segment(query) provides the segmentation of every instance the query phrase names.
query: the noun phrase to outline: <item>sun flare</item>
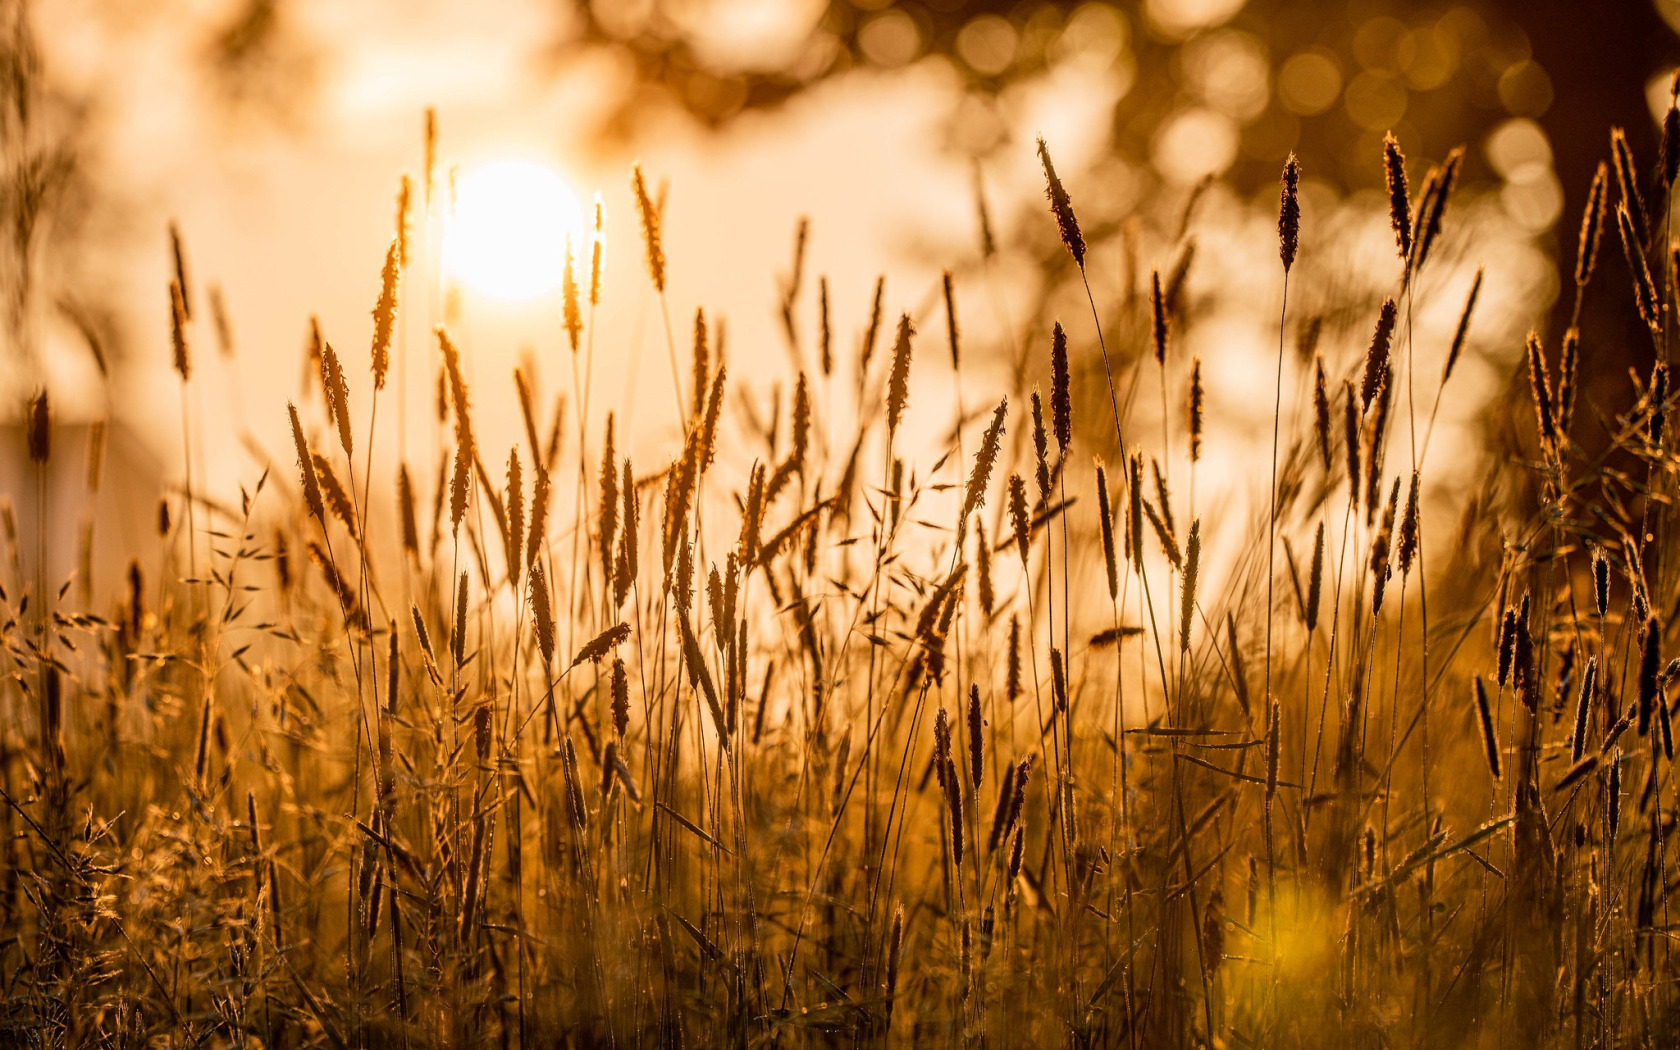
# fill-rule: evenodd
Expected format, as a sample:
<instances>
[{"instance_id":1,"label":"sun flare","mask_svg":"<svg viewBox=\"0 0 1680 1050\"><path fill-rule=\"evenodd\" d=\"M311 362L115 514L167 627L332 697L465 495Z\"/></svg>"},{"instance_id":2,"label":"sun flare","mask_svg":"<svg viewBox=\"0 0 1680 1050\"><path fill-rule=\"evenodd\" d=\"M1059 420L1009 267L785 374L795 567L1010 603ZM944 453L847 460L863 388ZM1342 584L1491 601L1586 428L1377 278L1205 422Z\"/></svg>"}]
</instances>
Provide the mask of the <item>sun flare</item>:
<instances>
[{"instance_id":1,"label":"sun flare","mask_svg":"<svg viewBox=\"0 0 1680 1050\"><path fill-rule=\"evenodd\" d=\"M447 224L443 261L449 273L486 295L505 300L528 299L556 289L562 283L568 235L576 246L585 225L579 200L558 173L531 161L503 161L468 171L458 182L455 206Z\"/></svg>"}]
</instances>

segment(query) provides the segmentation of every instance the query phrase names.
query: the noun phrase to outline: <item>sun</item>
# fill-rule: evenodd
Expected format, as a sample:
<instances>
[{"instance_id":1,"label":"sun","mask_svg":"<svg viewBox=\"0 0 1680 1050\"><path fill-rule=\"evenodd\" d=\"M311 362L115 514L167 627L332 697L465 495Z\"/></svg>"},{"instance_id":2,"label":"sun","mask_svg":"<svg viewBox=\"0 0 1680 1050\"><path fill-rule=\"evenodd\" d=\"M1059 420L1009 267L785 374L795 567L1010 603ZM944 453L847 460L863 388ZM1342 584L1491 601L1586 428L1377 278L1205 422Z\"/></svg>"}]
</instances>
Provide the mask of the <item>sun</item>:
<instances>
[{"instance_id":1,"label":"sun","mask_svg":"<svg viewBox=\"0 0 1680 1050\"><path fill-rule=\"evenodd\" d=\"M477 290L500 300L531 299L557 288L563 280L567 237L577 244L585 225L579 200L558 173L531 161L502 161L471 169L457 182L454 212L448 221L444 245L444 265L450 273Z\"/></svg>"}]
</instances>

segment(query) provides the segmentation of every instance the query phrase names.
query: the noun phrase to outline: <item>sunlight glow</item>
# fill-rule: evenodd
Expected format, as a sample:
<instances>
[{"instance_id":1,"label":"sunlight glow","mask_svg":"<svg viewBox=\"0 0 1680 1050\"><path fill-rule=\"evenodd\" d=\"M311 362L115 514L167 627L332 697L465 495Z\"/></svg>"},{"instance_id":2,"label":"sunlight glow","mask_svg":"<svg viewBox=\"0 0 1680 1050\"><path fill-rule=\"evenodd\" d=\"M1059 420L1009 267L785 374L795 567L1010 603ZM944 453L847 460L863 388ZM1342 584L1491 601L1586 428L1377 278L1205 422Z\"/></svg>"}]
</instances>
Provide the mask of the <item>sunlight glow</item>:
<instances>
[{"instance_id":1,"label":"sunlight glow","mask_svg":"<svg viewBox=\"0 0 1680 1050\"><path fill-rule=\"evenodd\" d=\"M583 251L585 219L577 196L553 170L529 161L502 161L469 171L458 181L455 207L447 225L443 261L449 272L479 291L495 298L509 300L528 299L556 289L562 283L567 236L572 238L574 256Z\"/></svg>"}]
</instances>

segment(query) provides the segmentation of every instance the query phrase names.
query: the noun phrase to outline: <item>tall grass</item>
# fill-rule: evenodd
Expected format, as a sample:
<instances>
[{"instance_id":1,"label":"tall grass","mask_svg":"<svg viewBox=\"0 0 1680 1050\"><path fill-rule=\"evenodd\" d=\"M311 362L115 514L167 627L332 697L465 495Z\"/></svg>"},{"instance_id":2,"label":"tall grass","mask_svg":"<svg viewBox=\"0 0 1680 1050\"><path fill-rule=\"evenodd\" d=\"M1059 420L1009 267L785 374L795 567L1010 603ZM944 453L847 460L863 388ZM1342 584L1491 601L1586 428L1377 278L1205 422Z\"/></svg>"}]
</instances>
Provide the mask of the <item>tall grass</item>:
<instances>
[{"instance_id":1,"label":"tall grass","mask_svg":"<svg viewBox=\"0 0 1680 1050\"><path fill-rule=\"evenodd\" d=\"M977 391L994 410L976 421L933 393L909 311L882 361L872 356L891 303L881 280L849 361L823 277L803 294L804 223L780 309L796 357L804 310L820 337L787 405L734 391L698 310L688 391L670 332L661 210L634 171L642 243L666 332L683 441L648 473L619 453L633 438L581 412L570 448L531 373L514 376L524 433L508 452L480 447L457 331L437 328L441 432L433 462L380 459L376 397L428 274L407 272L407 182L374 307L367 403L351 396L352 361L314 340L325 413L288 406L293 447L230 500L184 470L183 521L162 523L161 579L148 588L139 550L121 592L78 598L25 567L46 565L52 421L44 392L26 417L39 517L31 555L9 510L0 635L6 643L0 1031L27 1045L1055 1045L1102 1046L1671 1045L1677 1026L1666 854L1674 822L1671 621L1680 594L1666 509L1673 495L1666 337L1680 302L1645 195L1666 208L1674 164L1649 187L1619 131L1590 193L1572 276L1577 305L1554 372L1543 336L1496 352L1533 398L1490 405L1522 428L1483 482L1467 486L1451 449L1427 461L1434 419L1469 338L1481 284L1419 279L1448 215L1462 152L1430 171L1414 201L1397 141L1371 163L1387 182L1400 267L1364 354L1336 352L1288 303L1328 276L1293 156L1282 169L1275 409L1264 494L1195 491L1197 464L1254 458L1209 430L1202 360L1178 361L1168 334L1194 319L1180 291L1192 243L1164 282L1103 302L1070 192L1039 141L1050 209L1092 313L1039 334L1019 389ZM1613 169L1630 286L1592 289L1643 319L1654 339L1621 403L1577 404L1596 357L1578 323L1603 231ZM592 364L604 218L597 206L586 290L568 258L563 318L580 402ZM1415 375L1414 311L1438 294L1464 306L1439 376ZM177 236L170 331L186 404L191 287ZM1136 384L1154 370L1162 389L1161 442L1131 417ZM961 268L942 276L948 348L985 327L958 314ZM915 448L908 420L956 421L943 447ZM1180 441L1166 411L1169 379L1188 391ZM1389 456L1403 391L1408 455ZM1431 406L1419 441L1415 384Z\"/></svg>"}]
</instances>

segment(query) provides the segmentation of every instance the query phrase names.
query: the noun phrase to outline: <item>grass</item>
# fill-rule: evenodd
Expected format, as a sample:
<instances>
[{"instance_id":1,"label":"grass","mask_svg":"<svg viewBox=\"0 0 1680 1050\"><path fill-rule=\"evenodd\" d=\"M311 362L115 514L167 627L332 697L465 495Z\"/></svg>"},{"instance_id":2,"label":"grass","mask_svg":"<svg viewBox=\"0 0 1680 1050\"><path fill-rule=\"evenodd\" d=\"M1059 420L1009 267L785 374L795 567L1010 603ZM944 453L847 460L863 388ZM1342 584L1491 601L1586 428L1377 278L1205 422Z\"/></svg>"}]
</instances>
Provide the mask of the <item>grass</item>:
<instances>
[{"instance_id":1,"label":"grass","mask_svg":"<svg viewBox=\"0 0 1680 1050\"><path fill-rule=\"evenodd\" d=\"M1175 352L1190 245L1168 281L1106 303L1085 277L1087 244L1042 140L1052 223L1077 266L1093 327L1049 331L1016 367L1021 389L966 391L985 407L973 420L911 379L941 358L906 313L882 357L883 284L858 353L833 340L825 275L812 302L821 349L789 402L739 405L698 313L687 394L668 317L660 211L636 168L637 208L685 425L670 460L638 474L612 419L580 418L573 448L530 374L516 376L524 438L510 450L480 448L454 334L409 362L405 229L386 254L364 405L344 377L352 362L316 337L324 410L291 407L295 469L266 472L225 500L190 481L166 503L156 552L138 550L120 593L89 597L33 576L57 524L37 519L31 556L8 509L10 559L0 592L7 670L0 776L0 1029L16 1044L356 1046L578 1045L1668 1046L1677 1025L1666 853L1674 832L1671 613L1680 594L1666 526L1673 482L1666 347L1677 302L1667 247L1668 162L1649 187L1618 132L1616 224L1634 280L1592 289L1642 317L1654 337L1623 405L1578 405L1594 338L1569 329L1554 371L1538 334L1519 365L1534 403L1491 406L1517 437L1482 483L1466 487L1447 447L1428 460L1434 418L1474 321L1471 291L1441 375L1414 374L1413 317L1458 174L1457 152L1410 193L1398 142L1372 163L1386 174L1397 248L1392 295L1359 322L1374 331L1364 355L1318 350L1320 324L1280 300L1270 481L1259 515L1195 481L1198 462L1247 454L1204 434L1203 364ZM391 355L439 374L436 461L379 461L377 399ZM1293 156L1283 170L1279 265L1293 296L1322 277ZM600 256L567 269L565 325L573 355L594 344ZM1578 320L1612 203L1604 168L1593 187L1572 274ZM190 388L191 289L177 238L171 333L183 391ZM27 417L34 484L76 467L54 457L44 392ZM780 306L797 353L805 231ZM902 424L952 420L948 445L916 456ZM1160 435L1132 410L1137 385L1159 379ZM944 338L959 376L959 303L946 273ZM831 406L851 401L858 426L830 430Z\"/></svg>"}]
</instances>

